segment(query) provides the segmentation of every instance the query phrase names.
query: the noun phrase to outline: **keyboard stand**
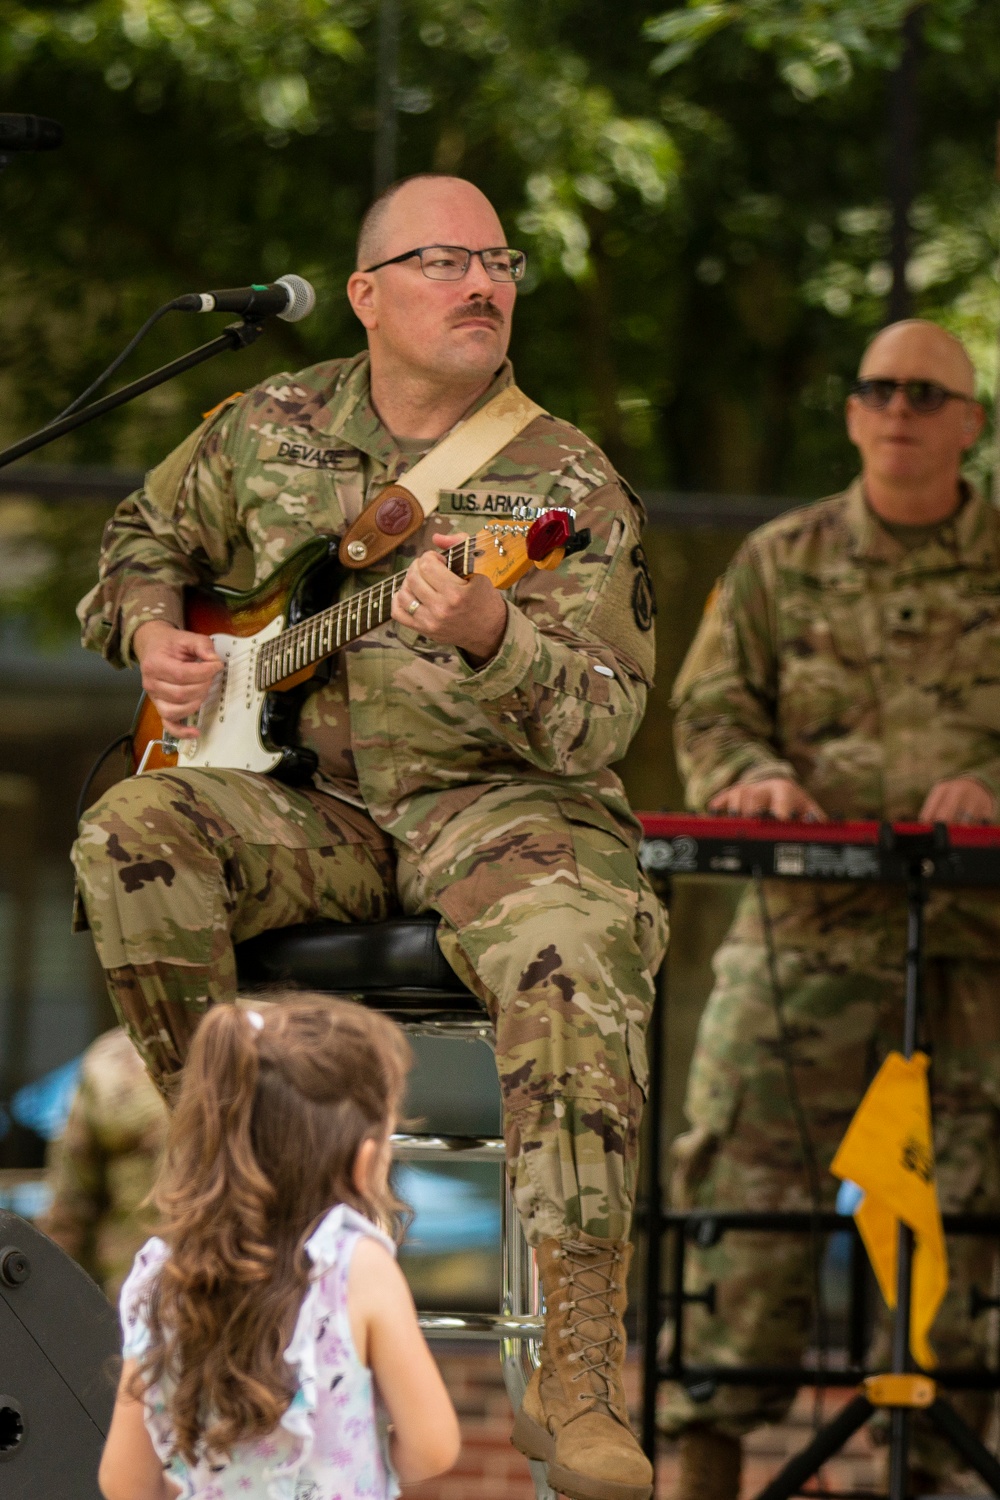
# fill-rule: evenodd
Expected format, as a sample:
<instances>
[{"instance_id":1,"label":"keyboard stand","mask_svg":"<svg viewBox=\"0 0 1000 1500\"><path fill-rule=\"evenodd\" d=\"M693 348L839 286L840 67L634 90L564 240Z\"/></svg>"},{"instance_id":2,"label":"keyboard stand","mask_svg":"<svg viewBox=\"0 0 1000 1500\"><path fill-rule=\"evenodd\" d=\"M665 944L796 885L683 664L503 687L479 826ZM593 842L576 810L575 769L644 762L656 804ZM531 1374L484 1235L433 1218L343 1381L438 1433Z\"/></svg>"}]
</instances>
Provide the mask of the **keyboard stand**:
<instances>
[{"instance_id":1,"label":"keyboard stand","mask_svg":"<svg viewBox=\"0 0 1000 1500\"><path fill-rule=\"evenodd\" d=\"M898 1228L897 1297L892 1326L891 1373L863 1378L857 1394L835 1418L818 1429L810 1442L787 1462L754 1500L788 1500L802 1493L802 1487L881 1407L890 1411L889 1476L888 1500L906 1500L913 1411L921 1409L969 1467L979 1474L994 1495L1000 1497L1000 1464L951 1404L940 1395L932 1374L917 1370L909 1350L914 1235L907 1225ZM661 1106L665 975L661 970L660 991L651 1033L651 1064L652 1068L647 1257L642 1426L644 1447L649 1456L654 1451L656 1390L660 1374L656 1357L658 1310L661 1305L660 1260L663 1227L661 1156L658 1125ZM906 860L907 924L902 1052L907 1059L917 1050L921 1025L924 954L924 918L930 873L948 835L941 826L927 832L898 832L885 824L879 841L887 855Z\"/></svg>"}]
</instances>

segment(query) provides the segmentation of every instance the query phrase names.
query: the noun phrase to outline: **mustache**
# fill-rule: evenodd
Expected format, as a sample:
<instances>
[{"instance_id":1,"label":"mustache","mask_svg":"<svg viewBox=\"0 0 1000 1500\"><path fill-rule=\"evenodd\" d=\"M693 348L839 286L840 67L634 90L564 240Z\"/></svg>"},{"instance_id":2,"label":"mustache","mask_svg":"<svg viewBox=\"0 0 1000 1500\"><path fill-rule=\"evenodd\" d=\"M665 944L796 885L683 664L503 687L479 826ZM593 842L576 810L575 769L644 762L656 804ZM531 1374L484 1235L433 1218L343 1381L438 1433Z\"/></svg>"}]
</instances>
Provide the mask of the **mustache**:
<instances>
[{"instance_id":1,"label":"mustache","mask_svg":"<svg viewBox=\"0 0 1000 1500\"><path fill-rule=\"evenodd\" d=\"M491 300L477 297L471 300L451 315L450 322L454 324L464 321L470 317L475 317L488 319L498 325L502 325L504 321L503 315Z\"/></svg>"}]
</instances>

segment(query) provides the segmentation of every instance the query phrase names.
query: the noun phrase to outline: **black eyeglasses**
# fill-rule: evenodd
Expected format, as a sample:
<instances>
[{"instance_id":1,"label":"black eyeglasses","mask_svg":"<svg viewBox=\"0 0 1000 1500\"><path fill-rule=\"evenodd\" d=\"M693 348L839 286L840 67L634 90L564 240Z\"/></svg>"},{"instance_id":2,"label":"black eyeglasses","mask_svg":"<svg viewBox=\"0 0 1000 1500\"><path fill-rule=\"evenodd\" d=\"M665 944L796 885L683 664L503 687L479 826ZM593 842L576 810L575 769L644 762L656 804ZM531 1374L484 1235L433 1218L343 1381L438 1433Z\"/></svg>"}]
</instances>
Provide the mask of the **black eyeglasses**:
<instances>
[{"instance_id":1,"label":"black eyeglasses","mask_svg":"<svg viewBox=\"0 0 1000 1500\"><path fill-rule=\"evenodd\" d=\"M478 256L490 279L497 282L516 282L522 279L526 266L526 256L524 252L507 247L496 247L473 251L464 247L437 245L415 249L365 268L368 273L389 265L401 263L413 257L418 257L423 275L430 279L442 281L459 281L467 272L473 255Z\"/></svg>"},{"instance_id":2,"label":"black eyeglasses","mask_svg":"<svg viewBox=\"0 0 1000 1500\"><path fill-rule=\"evenodd\" d=\"M851 389L865 407L871 410L885 410L889 405L896 391L901 390L912 413L921 415L934 413L942 409L948 400L973 401L973 397L951 390L933 381L919 379L902 381L885 378L861 378L854 382Z\"/></svg>"}]
</instances>

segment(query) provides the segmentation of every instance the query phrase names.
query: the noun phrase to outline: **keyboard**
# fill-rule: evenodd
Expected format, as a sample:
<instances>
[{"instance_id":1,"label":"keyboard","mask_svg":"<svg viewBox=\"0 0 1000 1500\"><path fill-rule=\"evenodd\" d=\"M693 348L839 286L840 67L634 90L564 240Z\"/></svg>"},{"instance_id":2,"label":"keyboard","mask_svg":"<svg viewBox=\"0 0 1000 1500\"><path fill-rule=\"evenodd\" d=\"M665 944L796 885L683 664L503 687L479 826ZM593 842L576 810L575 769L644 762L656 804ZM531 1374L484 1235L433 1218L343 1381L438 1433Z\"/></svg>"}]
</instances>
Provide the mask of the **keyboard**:
<instances>
[{"instance_id":1,"label":"keyboard","mask_svg":"<svg viewBox=\"0 0 1000 1500\"><path fill-rule=\"evenodd\" d=\"M837 821L822 823L756 818L701 816L666 813L639 813L644 832L639 861L648 872L663 875L707 875L904 884L916 875L932 886L1000 886L1000 826L925 824L915 822Z\"/></svg>"}]
</instances>

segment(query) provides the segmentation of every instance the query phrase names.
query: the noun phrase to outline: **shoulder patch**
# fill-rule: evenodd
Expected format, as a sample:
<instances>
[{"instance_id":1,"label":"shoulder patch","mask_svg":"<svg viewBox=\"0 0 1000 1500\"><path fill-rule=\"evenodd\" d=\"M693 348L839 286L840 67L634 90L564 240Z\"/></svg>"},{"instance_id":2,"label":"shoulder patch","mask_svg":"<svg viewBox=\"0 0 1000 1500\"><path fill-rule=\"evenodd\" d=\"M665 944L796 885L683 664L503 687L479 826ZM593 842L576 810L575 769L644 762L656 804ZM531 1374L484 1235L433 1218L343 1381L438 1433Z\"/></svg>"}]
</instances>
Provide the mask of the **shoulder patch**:
<instances>
[{"instance_id":1,"label":"shoulder patch","mask_svg":"<svg viewBox=\"0 0 1000 1500\"><path fill-rule=\"evenodd\" d=\"M655 670L655 635L653 625L656 608L649 566L631 517L623 518L627 521L624 534L612 556L594 608L587 622L587 631L612 648L633 674L651 687Z\"/></svg>"},{"instance_id":2,"label":"shoulder patch","mask_svg":"<svg viewBox=\"0 0 1000 1500\"><path fill-rule=\"evenodd\" d=\"M634 571L631 593L631 605L636 625L641 632L649 632L652 628L657 606L653 582L645 552L641 542L637 542L631 549L630 558Z\"/></svg>"}]
</instances>

